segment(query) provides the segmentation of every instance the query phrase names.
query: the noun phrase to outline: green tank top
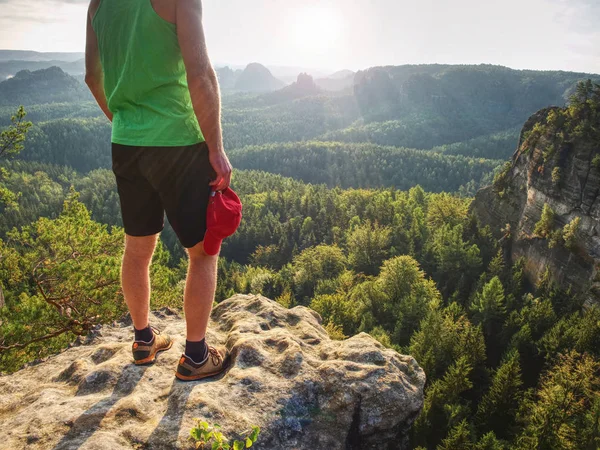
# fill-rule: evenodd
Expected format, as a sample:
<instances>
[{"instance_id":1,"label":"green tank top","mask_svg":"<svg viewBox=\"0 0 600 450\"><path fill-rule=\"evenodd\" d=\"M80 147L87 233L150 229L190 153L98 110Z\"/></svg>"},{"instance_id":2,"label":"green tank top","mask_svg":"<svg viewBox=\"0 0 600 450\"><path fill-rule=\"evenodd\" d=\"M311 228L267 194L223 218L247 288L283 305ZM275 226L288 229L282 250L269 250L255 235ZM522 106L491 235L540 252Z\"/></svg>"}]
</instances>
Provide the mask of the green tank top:
<instances>
[{"instance_id":1,"label":"green tank top","mask_svg":"<svg viewBox=\"0 0 600 450\"><path fill-rule=\"evenodd\" d=\"M92 25L97 37L104 74L104 84L109 110L113 113L112 142L125 145L144 146L175 146L190 145L204 141L192 104L187 82L185 67L177 38L176 25L165 20L156 13L150 0L102 0L92 20Z\"/></svg>"}]
</instances>

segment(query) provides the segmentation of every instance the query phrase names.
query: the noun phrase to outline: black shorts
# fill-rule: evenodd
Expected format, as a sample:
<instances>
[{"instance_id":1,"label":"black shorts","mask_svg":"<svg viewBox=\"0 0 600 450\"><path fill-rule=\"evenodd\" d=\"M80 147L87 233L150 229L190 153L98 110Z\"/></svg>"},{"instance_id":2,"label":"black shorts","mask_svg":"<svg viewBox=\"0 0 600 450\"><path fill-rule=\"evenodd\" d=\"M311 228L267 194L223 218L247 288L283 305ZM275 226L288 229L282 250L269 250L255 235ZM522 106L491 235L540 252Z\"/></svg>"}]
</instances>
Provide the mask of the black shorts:
<instances>
[{"instance_id":1,"label":"black shorts","mask_svg":"<svg viewBox=\"0 0 600 450\"><path fill-rule=\"evenodd\" d=\"M125 233L131 236L147 236L157 234L163 230L165 213L181 244L186 248L190 248L203 241L206 230L206 221L207 207L211 189L210 182L216 175L210 163L208 148L205 141L194 145L174 147L150 147L132 146L112 143L112 168L116 178Z\"/></svg>"}]
</instances>

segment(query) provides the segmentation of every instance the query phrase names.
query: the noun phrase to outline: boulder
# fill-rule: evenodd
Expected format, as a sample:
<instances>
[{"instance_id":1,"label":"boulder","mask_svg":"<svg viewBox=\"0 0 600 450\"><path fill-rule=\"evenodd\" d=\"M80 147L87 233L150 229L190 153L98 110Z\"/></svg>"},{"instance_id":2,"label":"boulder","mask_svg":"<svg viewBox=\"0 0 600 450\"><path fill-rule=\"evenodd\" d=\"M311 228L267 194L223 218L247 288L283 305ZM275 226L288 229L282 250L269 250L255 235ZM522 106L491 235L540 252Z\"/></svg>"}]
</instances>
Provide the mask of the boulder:
<instances>
[{"instance_id":1,"label":"boulder","mask_svg":"<svg viewBox=\"0 0 600 450\"><path fill-rule=\"evenodd\" d=\"M361 333L344 340L330 340L318 313L300 305L289 309L265 297L253 295L237 295L213 307L206 339L210 345L225 346L231 354L228 369L218 376L193 382L181 382L174 377L174 371L185 345L185 322L178 310L165 309L151 313L150 324L174 337L173 349L159 354L153 366L137 366L132 363L131 346L134 332L128 320L99 328L64 351L0 379L0 449L150 449L195 448L189 436L197 418L222 426L220 430L231 440L245 437L254 425L261 427L255 449L408 449L407 433L422 407L425 375L414 359L387 348L366 333Z\"/></svg>"}]
</instances>

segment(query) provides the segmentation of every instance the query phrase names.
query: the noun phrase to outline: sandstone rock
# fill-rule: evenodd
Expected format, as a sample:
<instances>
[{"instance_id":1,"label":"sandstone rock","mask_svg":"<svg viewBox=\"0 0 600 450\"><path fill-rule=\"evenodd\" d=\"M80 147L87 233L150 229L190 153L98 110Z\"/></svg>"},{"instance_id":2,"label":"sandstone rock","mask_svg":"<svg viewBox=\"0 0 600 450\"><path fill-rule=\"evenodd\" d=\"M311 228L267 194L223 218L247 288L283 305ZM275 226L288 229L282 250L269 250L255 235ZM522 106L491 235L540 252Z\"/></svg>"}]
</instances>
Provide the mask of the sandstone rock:
<instances>
[{"instance_id":1,"label":"sandstone rock","mask_svg":"<svg viewBox=\"0 0 600 450\"><path fill-rule=\"evenodd\" d=\"M504 242L507 253L513 261L521 257L526 258L525 274L531 285L535 286L548 268L554 281L563 289L582 296L587 304L600 304L600 277L597 270L600 265L600 203L598 199L600 192L600 170L593 162L595 157L600 154L600 143L581 139L565 139L556 128L547 125L546 132L532 145L525 141L525 136L537 123L546 125L549 112L557 108L553 107L542 110L532 116L526 123L522 131L518 147L512 158L510 169L500 186L489 186L478 192L470 208L484 225L490 225L493 233L500 239L503 235L502 228L510 224L510 237ZM578 216L581 220L575 248L568 248L561 244L549 249L548 239L537 236L533 231L541 217L544 204L548 204L555 213L554 228L558 231ZM561 171L559 180L553 179L552 172L556 168Z\"/></svg>"},{"instance_id":2,"label":"sandstone rock","mask_svg":"<svg viewBox=\"0 0 600 450\"><path fill-rule=\"evenodd\" d=\"M219 424L228 438L241 438L256 424L261 430L255 449L407 449L407 432L422 407L425 375L414 359L386 348L364 332L343 341L331 340L321 324L321 318L315 311L299 306L289 310L263 296L237 295L213 307L207 340L211 345L225 345L232 355L230 368L220 376L194 382L181 382L174 377L174 370L185 345L185 322L176 310L162 310L151 314L151 324L176 338L173 348L159 355L154 366L134 366L131 355L132 327L126 322L104 327L82 343L16 373L0 378L0 449L151 449L194 448L188 434L196 418Z\"/></svg>"}]
</instances>

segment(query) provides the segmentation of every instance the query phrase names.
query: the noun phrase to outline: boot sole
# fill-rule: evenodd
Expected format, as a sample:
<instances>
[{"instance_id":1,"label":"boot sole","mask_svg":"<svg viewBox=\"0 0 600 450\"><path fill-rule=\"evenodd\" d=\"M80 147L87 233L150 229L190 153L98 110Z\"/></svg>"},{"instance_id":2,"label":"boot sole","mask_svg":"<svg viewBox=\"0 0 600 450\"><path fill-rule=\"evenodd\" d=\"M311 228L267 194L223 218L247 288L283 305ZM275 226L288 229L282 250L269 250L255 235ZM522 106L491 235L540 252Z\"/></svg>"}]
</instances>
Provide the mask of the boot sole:
<instances>
[{"instance_id":1,"label":"boot sole","mask_svg":"<svg viewBox=\"0 0 600 450\"><path fill-rule=\"evenodd\" d=\"M194 381L206 378L217 375L223 372L226 369L221 369L221 370L214 372L206 374L204 374L196 376L186 376L179 374L176 370L175 375L179 380L186 381Z\"/></svg>"},{"instance_id":2,"label":"boot sole","mask_svg":"<svg viewBox=\"0 0 600 450\"><path fill-rule=\"evenodd\" d=\"M172 347L173 343L172 339L168 346L157 350L153 355L149 356L148 357L138 361L134 361L136 365L146 365L155 362L157 356L160 352L168 350Z\"/></svg>"}]
</instances>

